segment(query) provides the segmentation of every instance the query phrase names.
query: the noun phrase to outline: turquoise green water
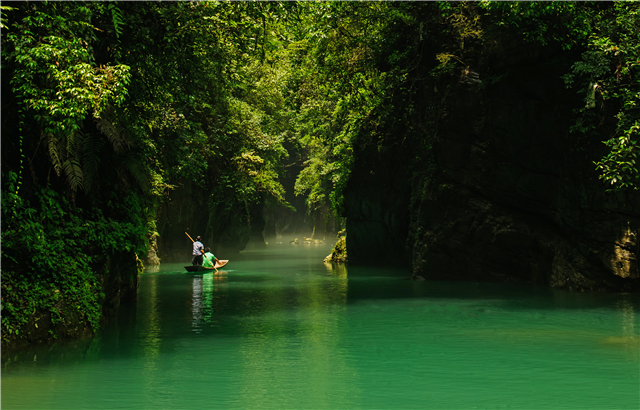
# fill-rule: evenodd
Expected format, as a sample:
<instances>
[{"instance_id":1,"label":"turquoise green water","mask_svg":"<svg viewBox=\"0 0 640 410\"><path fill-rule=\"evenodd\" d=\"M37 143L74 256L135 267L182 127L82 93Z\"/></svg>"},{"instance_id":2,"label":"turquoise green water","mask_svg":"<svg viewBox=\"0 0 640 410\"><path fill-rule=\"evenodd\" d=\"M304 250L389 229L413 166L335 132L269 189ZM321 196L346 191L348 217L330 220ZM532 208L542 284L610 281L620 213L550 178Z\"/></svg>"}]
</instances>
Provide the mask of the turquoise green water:
<instances>
[{"instance_id":1,"label":"turquoise green water","mask_svg":"<svg viewBox=\"0 0 640 410\"><path fill-rule=\"evenodd\" d=\"M640 409L639 349L640 309L637 295L575 294L501 284L406 281L407 271L379 268L332 267L321 262L329 247L279 245L263 251L241 252L220 274L186 274L180 264L168 264L140 276L138 303L123 310L117 320L103 327L94 339L31 349L2 360L2 409L491 409Z\"/></svg>"}]
</instances>

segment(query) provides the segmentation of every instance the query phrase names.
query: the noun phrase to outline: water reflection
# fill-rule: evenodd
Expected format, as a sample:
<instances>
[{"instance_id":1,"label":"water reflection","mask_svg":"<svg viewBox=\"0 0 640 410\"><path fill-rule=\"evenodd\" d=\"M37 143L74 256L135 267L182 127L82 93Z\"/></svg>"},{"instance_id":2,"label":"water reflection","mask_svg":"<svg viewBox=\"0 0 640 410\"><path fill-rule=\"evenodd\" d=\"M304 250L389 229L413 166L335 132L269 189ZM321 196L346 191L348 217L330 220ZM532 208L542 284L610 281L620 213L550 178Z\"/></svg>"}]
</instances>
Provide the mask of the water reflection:
<instances>
[{"instance_id":1,"label":"water reflection","mask_svg":"<svg viewBox=\"0 0 640 410\"><path fill-rule=\"evenodd\" d=\"M201 333L202 309L202 292L203 278L200 274L193 277L192 286L192 321L191 326L193 331L197 333Z\"/></svg>"},{"instance_id":2,"label":"water reflection","mask_svg":"<svg viewBox=\"0 0 640 410\"><path fill-rule=\"evenodd\" d=\"M219 271L218 273L210 272L200 275L195 275L192 280L191 313L192 313L191 330L197 333L201 333L204 326L214 323L215 304L218 304L218 310L223 311L222 306L218 301L226 299L226 292L225 283L228 278L228 271Z\"/></svg>"},{"instance_id":3,"label":"water reflection","mask_svg":"<svg viewBox=\"0 0 640 410\"><path fill-rule=\"evenodd\" d=\"M617 303L618 310L621 312L622 320L622 330L623 336L636 336L638 333L637 324L638 322L634 307L628 300L619 300Z\"/></svg>"},{"instance_id":4,"label":"water reflection","mask_svg":"<svg viewBox=\"0 0 640 410\"><path fill-rule=\"evenodd\" d=\"M147 274L157 273L161 271L161 265L145 265L144 268L144 272Z\"/></svg>"},{"instance_id":5,"label":"water reflection","mask_svg":"<svg viewBox=\"0 0 640 410\"><path fill-rule=\"evenodd\" d=\"M348 289L346 268L342 266L337 269L327 268L331 276L323 276L314 271L300 271L287 287L274 287L261 294L260 300L254 299L250 302L259 304L262 312L259 317L249 316L242 323L242 333L248 335L241 344L242 372L242 385L247 386L246 394L242 396L239 407L248 408L260 402L266 407L295 408L310 406L317 408L330 408L339 402L347 409L358 394L357 370L350 365L343 346L349 327L345 316ZM291 392L305 392L304 397L297 393ZM297 363L293 367L286 364Z\"/></svg>"},{"instance_id":6,"label":"water reflection","mask_svg":"<svg viewBox=\"0 0 640 410\"><path fill-rule=\"evenodd\" d=\"M610 346L617 347L622 349L629 354L630 359L637 362L640 358L640 329L638 329L638 319L636 311L633 304L628 300L625 299L617 301L616 308L620 313L620 336L610 336L603 339L603 344Z\"/></svg>"},{"instance_id":7,"label":"water reflection","mask_svg":"<svg viewBox=\"0 0 640 410\"><path fill-rule=\"evenodd\" d=\"M149 297L145 297L138 306L138 312L137 316L144 318L142 332L144 339L143 347L144 355L147 359L147 366L153 367L155 361L159 355L161 340L160 334L161 330L160 323L160 313L158 307L158 276L150 276L148 285L149 291Z\"/></svg>"},{"instance_id":8,"label":"water reflection","mask_svg":"<svg viewBox=\"0 0 640 410\"><path fill-rule=\"evenodd\" d=\"M142 299L138 305L138 309L137 316L144 318L141 332L143 337L143 365L142 374L145 385L144 391L146 401L151 402L154 398L152 393L157 387L160 382L158 379L158 362L160 354L160 349L162 340L161 335L160 315L158 303L158 276L153 276L149 278L148 288L149 290L149 297Z\"/></svg>"},{"instance_id":9,"label":"water reflection","mask_svg":"<svg viewBox=\"0 0 640 410\"><path fill-rule=\"evenodd\" d=\"M211 323L213 315L213 300L214 278L214 272L209 272L202 275L202 316L204 323Z\"/></svg>"}]
</instances>

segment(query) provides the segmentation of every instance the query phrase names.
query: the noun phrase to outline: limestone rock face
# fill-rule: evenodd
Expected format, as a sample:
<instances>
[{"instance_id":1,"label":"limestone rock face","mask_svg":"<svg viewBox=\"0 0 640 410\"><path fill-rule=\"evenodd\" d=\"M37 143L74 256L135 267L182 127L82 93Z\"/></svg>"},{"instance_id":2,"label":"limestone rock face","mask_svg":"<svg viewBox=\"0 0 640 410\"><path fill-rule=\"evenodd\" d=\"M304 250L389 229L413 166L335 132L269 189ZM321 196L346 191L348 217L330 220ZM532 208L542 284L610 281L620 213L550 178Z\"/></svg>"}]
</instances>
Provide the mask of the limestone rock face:
<instances>
[{"instance_id":1,"label":"limestone rock face","mask_svg":"<svg viewBox=\"0 0 640 410\"><path fill-rule=\"evenodd\" d=\"M429 161L412 161L417 143L397 144L386 152L362 146L356 153L355 170L350 179L345 199L350 263L385 262L392 256L409 262L414 279L425 279L499 281L519 281L575 290L639 291L640 217L640 195L636 192L609 194L594 169L593 161L600 159L605 148L601 138L593 139L570 133L572 109L582 104L575 92L565 88L559 77L568 70L551 55L515 50L495 60L478 64L471 82L464 76L438 95L440 107L435 129L424 131L431 134ZM497 66L509 74L495 82L483 81L483 72L494 72ZM437 94L432 87L424 92Z\"/></svg>"},{"instance_id":2,"label":"limestone rock face","mask_svg":"<svg viewBox=\"0 0 640 410\"><path fill-rule=\"evenodd\" d=\"M158 235L154 233L149 239L149 246L148 253L144 261L144 265L160 265L161 262L158 256L158 245L157 243Z\"/></svg>"},{"instance_id":3,"label":"limestone rock face","mask_svg":"<svg viewBox=\"0 0 640 410\"><path fill-rule=\"evenodd\" d=\"M409 266L409 259L405 247L409 226L408 205L411 193L409 182L412 170L401 162L407 154L401 146L379 152L374 146L366 146L357 157L345 196L346 222L347 237L346 242L350 263L366 265L386 265L392 263L397 266Z\"/></svg>"}]
</instances>

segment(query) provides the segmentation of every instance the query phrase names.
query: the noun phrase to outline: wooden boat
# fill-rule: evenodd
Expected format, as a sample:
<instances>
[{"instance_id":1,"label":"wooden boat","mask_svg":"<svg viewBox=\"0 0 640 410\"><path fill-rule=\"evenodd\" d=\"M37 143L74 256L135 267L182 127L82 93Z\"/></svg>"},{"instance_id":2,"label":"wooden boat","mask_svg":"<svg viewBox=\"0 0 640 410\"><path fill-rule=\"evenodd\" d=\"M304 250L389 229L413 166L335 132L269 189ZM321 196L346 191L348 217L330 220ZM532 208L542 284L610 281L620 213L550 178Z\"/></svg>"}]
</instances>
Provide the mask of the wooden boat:
<instances>
[{"instance_id":1,"label":"wooden boat","mask_svg":"<svg viewBox=\"0 0 640 410\"><path fill-rule=\"evenodd\" d=\"M192 265L188 266L185 266L185 269L189 272L196 272L213 271L214 269L215 268L208 268L201 265ZM215 265L216 270L217 269L219 269L225 266L229 261L230 260L218 260Z\"/></svg>"}]
</instances>

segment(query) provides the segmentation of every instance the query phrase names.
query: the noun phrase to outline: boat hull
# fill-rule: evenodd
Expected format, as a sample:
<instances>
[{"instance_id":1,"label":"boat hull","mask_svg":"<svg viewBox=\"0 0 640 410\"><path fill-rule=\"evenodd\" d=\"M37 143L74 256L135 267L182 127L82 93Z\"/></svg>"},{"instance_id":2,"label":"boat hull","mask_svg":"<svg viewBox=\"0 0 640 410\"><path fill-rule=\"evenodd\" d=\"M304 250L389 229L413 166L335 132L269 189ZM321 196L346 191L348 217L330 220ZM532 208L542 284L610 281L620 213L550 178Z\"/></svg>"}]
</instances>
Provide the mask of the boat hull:
<instances>
[{"instance_id":1,"label":"boat hull","mask_svg":"<svg viewBox=\"0 0 640 410\"><path fill-rule=\"evenodd\" d=\"M192 265L188 266L185 266L185 269L189 272L196 272L213 271L214 269L214 268L209 268L199 265ZM220 260L215 264L215 269L218 269L219 269L225 266L229 261L230 260Z\"/></svg>"}]
</instances>

